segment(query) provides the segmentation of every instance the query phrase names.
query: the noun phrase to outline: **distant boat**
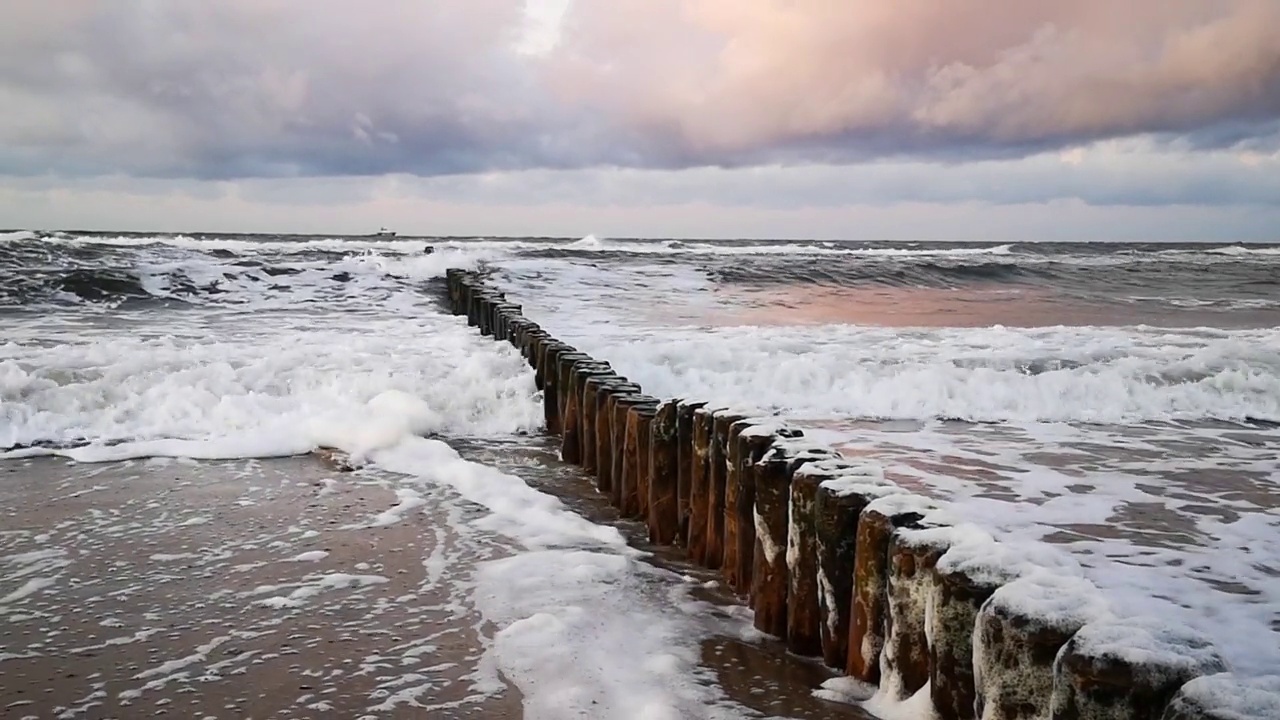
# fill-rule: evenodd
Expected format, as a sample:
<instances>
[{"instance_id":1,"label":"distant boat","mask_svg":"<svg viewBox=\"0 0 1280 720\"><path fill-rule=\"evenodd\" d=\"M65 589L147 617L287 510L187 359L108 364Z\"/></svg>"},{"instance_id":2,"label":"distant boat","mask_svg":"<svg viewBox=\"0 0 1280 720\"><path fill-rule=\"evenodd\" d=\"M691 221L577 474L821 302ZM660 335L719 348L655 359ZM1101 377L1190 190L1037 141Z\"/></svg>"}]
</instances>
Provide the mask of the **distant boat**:
<instances>
[{"instance_id":1,"label":"distant boat","mask_svg":"<svg viewBox=\"0 0 1280 720\"><path fill-rule=\"evenodd\" d=\"M396 237L396 232L388 229L383 226L380 230L372 235L378 237Z\"/></svg>"}]
</instances>

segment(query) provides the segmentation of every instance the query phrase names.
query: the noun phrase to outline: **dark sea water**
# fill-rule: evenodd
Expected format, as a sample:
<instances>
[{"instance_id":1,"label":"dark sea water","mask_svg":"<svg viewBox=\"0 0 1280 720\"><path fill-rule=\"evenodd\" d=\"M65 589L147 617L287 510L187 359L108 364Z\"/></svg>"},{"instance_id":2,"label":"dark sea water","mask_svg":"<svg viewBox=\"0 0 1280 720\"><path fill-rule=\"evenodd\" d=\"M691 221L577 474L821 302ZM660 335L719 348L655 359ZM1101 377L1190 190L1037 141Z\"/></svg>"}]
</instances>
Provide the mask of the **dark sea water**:
<instances>
[{"instance_id":1,"label":"dark sea water","mask_svg":"<svg viewBox=\"0 0 1280 720\"><path fill-rule=\"evenodd\" d=\"M1057 543L1126 609L1148 612L1154 596L1162 612L1213 635L1243 672L1280 667L1280 275L1280 245L820 242L322 237L11 232L0 236L0 452L50 446L83 460L150 452L240 458L305 451L321 439L357 435L372 448L387 429L369 419L412 406L413 430L447 437L500 438L539 429L540 410L521 361L462 329L439 305L440 280L447 267L484 269L541 325L640 382L650 394L757 406L850 453L877 457L901 484L951 500L960 514L1008 537Z\"/></svg>"}]
</instances>

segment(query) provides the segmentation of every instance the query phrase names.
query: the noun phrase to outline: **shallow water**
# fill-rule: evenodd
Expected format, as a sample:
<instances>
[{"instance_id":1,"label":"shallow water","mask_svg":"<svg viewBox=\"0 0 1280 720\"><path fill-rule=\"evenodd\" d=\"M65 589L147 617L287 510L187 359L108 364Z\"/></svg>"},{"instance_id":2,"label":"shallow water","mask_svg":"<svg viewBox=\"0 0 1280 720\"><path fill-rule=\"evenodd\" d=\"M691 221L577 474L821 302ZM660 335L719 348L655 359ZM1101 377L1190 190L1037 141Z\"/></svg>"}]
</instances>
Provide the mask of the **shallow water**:
<instances>
[{"instance_id":1,"label":"shallow water","mask_svg":"<svg viewBox=\"0 0 1280 720\"><path fill-rule=\"evenodd\" d=\"M497 262L497 279L528 314L564 340L603 359L659 397L693 397L780 414L848 454L874 456L905 487L953 501L960 515L1012 538L1048 541L1071 553L1124 613L1160 613L1216 637L1239 672L1262 673L1280 665L1280 505L1280 333L1276 311L1280 256L1275 248L1020 245L1012 247L818 248L665 257L560 253L551 268L520 257Z\"/></svg>"},{"instance_id":2,"label":"shallow water","mask_svg":"<svg viewBox=\"0 0 1280 720\"><path fill-rule=\"evenodd\" d=\"M752 404L790 419L849 453L875 455L902 484L953 499L966 515L1010 537L1043 539L1073 553L1122 606L1168 614L1212 633L1239 671L1253 673L1279 666L1280 478L1280 248L1273 246L730 242L401 239L11 233L0 237L0 316L7 330L0 351L0 450L11 458L53 451L78 463L169 455L216 459L289 455L332 444L380 467L451 488L491 513L486 527L534 565L495 565L506 572L559 573L582 547L609 549L577 560L597 574L646 585L614 537L574 522L540 500L413 437L479 438L495 447L540 431L541 411L528 368L510 347L489 341L440 309L440 279L446 267L488 268L527 314L566 341L605 359L653 394ZM536 655L513 638L501 653L526 694L563 690L527 662ZM557 609L551 598L512 598L486 609L496 625ZM705 669L736 652L731 644L686 656L659 641L640 650ZM665 701L700 703L714 717L718 693L733 693L728 680ZM530 518L511 512L505 499L514 492L537 509ZM614 687L596 677L582 676L580 689ZM636 629L625 624L606 627L611 639ZM581 596L585 586L569 586L558 601ZM550 614L572 633L574 618ZM549 628L524 625L535 639Z\"/></svg>"}]
</instances>

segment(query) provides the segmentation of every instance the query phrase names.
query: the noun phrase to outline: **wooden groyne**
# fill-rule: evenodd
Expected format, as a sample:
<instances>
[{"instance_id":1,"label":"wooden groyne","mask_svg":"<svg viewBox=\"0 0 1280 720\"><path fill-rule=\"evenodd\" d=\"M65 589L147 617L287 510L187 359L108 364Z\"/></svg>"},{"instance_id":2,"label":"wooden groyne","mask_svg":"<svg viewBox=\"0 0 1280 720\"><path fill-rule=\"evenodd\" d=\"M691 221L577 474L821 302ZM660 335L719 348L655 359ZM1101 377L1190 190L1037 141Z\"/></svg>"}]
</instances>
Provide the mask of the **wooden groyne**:
<instances>
[{"instance_id":1,"label":"wooden groyne","mask_svg":"<svg viewBox=\"0 0 1280 720\"><path fill-rule=\"evenodd\" d=\"M877 464L850 459L805 437L803 431L750 408L721 407L689 398L653 398L609 365L553 337L476 272L449 270L447 280L450 307L483 333L513 344L530 363L544 403L547 432L560 436L562 459L577 465L623 516L645 522L652 543L683 547L689 560L719 573L754 611L754 627L779 639L795 654L817 658L835 670L880 687L875 702L885 704L927 696L937 718L949 720L1279 720L1280 683L1233 677L1210 640L1191 630L1146 618L1115 618L1097 589L1074 567L1040 548L1007 545L953 516L936 501L906 491L885 478ZM1275 699L1242 707L1238 697Z\"/></svg>"}]
</instances>

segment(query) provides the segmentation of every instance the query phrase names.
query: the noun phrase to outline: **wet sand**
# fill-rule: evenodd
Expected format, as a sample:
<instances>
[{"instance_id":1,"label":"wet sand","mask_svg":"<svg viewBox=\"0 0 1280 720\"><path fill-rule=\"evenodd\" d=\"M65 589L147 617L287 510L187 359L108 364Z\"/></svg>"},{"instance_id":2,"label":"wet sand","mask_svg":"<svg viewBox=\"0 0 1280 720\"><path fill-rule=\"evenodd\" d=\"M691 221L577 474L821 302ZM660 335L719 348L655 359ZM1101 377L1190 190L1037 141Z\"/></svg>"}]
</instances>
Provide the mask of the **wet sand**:
<instances>
[{"instance_id":1,"label":"wet sand","mask_svg":"<svg viewBox=\"0 0 1280 720\"><path fill-rule=\"evenodd\" d=\"M522 476L531 485L564 501L571 509L593 521L618 527L631 545L651 553L652 564L700 581L692 596L709 604L708 624L714 625L717 620L743 616L747 611L733 592L723 587L720 574L685 561L681 547L651 545L648 541L646 525L637 521L620 519L607 497L593 490L592 482L577 468L554 460L559 440L544 438L526 438L497 443L455 443L455 447L467 458ZM729 699L767 716L778 716L803 720L835 719L866 720L874 717L854 706L817 699L811 692L835 674L818 660L790 655L783 643L771 638L755 642L721 634L703 643L702 664L713 672Z\"/></svg>"},{"instance_id":2,"label":"wet sand","mask_svg":"<svg viewBox=\"0 0 1280 720\"><path fill-rule=\"evenodd\" d=\"M314 456L276 460L200 463L172 460L80 465L50 458L0 464L0 662L0 716L118 718L164 715L199 718L522 717L520 694L480 659L491 632L470 607L471 573L480 563L512 552L503 540L467 528L466 516L481 513L441 490L425 494L426 504L386 527L369 527L377 515L398 503L391 484L374 470L343 474ZM704 643L703 663L730 699L764 715L800 718L868 718L859 709L815 699L810 691L832 674L814 661L793 657L778 643L723 635ZM467 457L516 473L598 522L616 522L616 514L578 471L555 460L553 440L525 438L502 443L453 443ZM716 575L683 562L672 549L653 548L655 563L705 582L695 595L708 603L709 627L745 612L734 597L715 585ZM616 523L638 547L645 545L638 523Z\"/></svg>"},{"instance_id":3,"label":"wet sand","mask_svg":"<svg viewBox=\"0 0 1280 720\"><path fill-rule=\"evenodd\" d=\"M50 583L23 598L0 600L0 616L7 617L0 639L0 716L125 718L167 714L183 717L455 717L520 718L519 694L494 676L488 694L476 694L468 675L481 651L479 620L458 597L475 562L505 552L497 542L469 537L465 547L489 547L490 553L457 552L460 542L434 530L442 524L429 505L394 526L365 529L369 517L397 503L394 492L352 475L338 475L313 458L232 463L138 462L75 466L56 459L12 462L0 466L0 505L5 508L0 546L0 593L8 593L34 579Z\"/></svg>"}]
</instances>

